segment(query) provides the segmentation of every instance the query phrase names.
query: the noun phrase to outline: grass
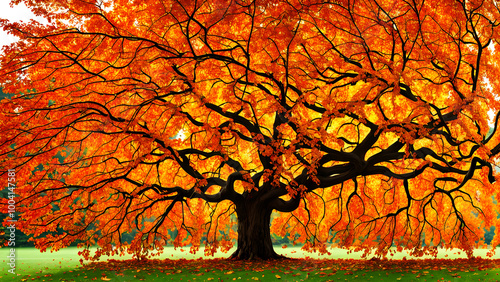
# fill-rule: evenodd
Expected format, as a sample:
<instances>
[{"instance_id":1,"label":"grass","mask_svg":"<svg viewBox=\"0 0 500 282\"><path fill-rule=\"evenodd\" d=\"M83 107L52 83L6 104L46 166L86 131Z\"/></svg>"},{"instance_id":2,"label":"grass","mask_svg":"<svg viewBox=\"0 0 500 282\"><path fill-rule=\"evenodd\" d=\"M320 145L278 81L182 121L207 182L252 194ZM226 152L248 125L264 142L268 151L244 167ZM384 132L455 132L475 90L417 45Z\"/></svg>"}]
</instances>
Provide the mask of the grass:
<instances>
[{"instance_id":1,"label":"grass","mask_svg":"<svg viewBox=\"0 0 500 282\"><path fill-rule=\"evenodd\" d=\"M79 262L78 250L72 247L53 253L41 253L33 248L16 248L16 276L10 273L7 259L8 249L4 248L0 249L0 256L4 264L0 267L0 281L85 281L89 280L110 281L258 281L357 281L365 280L378 281L500 281L500 262L497 254L494 260L466 260L464 254L457 251L440 252L438 260L421 259L417 260L403 259L404 253L395 254L396 260L360 260L360 254L335 249L330 256L320 256L303 252L298 248L275 249L293 259L277 261L248 262L223 260L228 254L219 254L214 258L202 258L202 253L193 255L179 249L167 248L164 254L157 260L140 262L134 261L129 257L82 265ZM475 255L485 257L486 250L477 250Z\"/></svg>"}]
</instances>

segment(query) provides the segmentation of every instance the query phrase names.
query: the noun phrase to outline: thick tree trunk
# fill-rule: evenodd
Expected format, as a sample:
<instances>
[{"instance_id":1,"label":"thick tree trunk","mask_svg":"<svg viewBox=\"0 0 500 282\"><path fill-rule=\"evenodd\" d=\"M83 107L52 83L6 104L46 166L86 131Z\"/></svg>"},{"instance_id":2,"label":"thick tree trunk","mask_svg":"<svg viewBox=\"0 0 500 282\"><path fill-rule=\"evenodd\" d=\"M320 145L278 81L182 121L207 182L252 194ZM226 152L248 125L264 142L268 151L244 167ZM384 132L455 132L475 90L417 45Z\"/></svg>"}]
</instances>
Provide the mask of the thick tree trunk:
<instances>
[{"instance_id":1,"label":"thick tree trunk","mask_svg":"<svg viewBox=\"0 0 500 282\"><path fill-rule=\"evenodd\" d=\"M253 259L272 259L283 258L275 252L273 248L270 232L270 219L272 210L261 205L253 203L246 203L236 209L238 220L238 235L237 250L232 254L231 258L236 259L252 260Z\"/></svg>"}]
</instances>

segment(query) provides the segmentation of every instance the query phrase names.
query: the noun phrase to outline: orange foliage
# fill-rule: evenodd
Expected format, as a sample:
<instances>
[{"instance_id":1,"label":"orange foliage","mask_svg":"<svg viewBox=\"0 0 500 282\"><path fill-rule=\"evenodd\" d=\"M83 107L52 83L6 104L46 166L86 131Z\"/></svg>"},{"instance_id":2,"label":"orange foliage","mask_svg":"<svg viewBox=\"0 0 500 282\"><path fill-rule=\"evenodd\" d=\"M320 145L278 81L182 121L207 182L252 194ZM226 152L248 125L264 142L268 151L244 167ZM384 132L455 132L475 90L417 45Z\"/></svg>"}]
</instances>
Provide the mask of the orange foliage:
<instances>
[{"instance_id":1,"label":"orange foliage","mask_svg":"<svg viewBox=\"0 0 500 282\"><path fill-rule=\"evenodd\" d=\"M39 248L56 250L80 239L86 247L98 243L100 253L131 252L140 256L161 250L163 245L190 246L193 253L204 240L206 254L229 249L238 235L236 224L249 214L279 212L269 230L281 236L288 235L307 249L327 252L326 245L361 248L384 256L392 245L413 250L416 255L435 252L435 247L458 247L468 251L482 244L485 228L500 228L497 203L499 199L496 166L500 152L499 113L499 26L500 13L495 1L367 1L355 4L348 1L236 1L230 0L176 1L18 0L50 20L50 24L0 22L0 26L22 39L3 50L0 60L0 83L5 93L18 93L11 99L1 99L0 171L6 176L8 168L17 170L18 228L31 235ZM127 233L135 236L131 243L122 238ZM500 244L500 236L494 236L492 248Z\"/></svg>"}]
</instances>

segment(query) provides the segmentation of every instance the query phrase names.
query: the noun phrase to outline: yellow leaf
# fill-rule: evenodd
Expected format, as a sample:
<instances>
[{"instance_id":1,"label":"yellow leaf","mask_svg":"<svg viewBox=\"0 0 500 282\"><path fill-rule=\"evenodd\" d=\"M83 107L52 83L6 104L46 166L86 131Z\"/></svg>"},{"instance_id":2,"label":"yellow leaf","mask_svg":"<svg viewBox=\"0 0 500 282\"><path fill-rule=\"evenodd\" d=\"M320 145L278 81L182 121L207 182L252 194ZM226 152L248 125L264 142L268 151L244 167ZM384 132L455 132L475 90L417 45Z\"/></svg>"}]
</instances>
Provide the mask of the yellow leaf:
<instances>
[{"instance_id":1,"label":"yellow leaf","mask_svg":"<svg viewBox=\"0 0 500 282\"><path fill-rule=\"evenodd\" d=\"M102 278L101 276L101 280L105 281L109 281L112 279L105 277L107 276L103 276Z\"/></svg>"},{"instance_id":2,"label":"yellow leaf","mask_svg":"<svg viewBox=\"0 0 500 282\"><path fill-rule=\"evenodd\" d=\"M281 276L279 275L275 275L277 279L281 279Z\"/></svg>"},{"instance_id":3,"label":"yellow leaf","mask_svg":"<svg viewBox=\"0 0 500 282\"><path fill-rule=\"evenodd\" d=\"M234 272L235 271L231 271L224 273L226 274L230 275L228 274L233 274Z\"/></svg>"}]
</instances>

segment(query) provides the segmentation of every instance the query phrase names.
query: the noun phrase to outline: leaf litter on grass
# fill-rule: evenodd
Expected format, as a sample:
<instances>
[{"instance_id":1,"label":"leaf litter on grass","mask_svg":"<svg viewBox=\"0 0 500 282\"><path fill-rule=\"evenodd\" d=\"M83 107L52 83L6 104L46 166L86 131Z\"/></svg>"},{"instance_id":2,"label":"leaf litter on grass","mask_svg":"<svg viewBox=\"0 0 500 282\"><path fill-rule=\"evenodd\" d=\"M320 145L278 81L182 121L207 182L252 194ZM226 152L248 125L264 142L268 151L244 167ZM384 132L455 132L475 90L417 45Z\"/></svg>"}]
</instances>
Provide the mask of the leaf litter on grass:
<instances>
[{"instance_id":1,"label":"leaf litter on grass","mask_svg":"<svg viewBox=\"0 0 500 282\"><path fill-rule=\"evenodd\" d=\"M224 281L241 280L270 281L278 280L285 281L302 281L311 278L321 278L323 282L342 274L348 280L374 279L378 277L400 281L407 281L410 277L414 279L425 278L433 280L443 278L438 276L444 273L450 278L461 278L464 273L471 275L477 271L500 269L500 260L476 258L466 259L404 259L400 260L378 259L363 260L359 259L291 259L251 261L243 261L223 259L195 259L191 260L183 259L174 260L166 259L161 260L157 259L139 261L135 260L109 260L105 262L95 262L86 264L80 268L84 271L102 272L105 281L111 277L109 273L113 273L115 277L129 276L139 280L147 280L158 277L175 280L180 277L191 278L202 281L217 281L222 278Z\"/></svg>"}]
</instances>

